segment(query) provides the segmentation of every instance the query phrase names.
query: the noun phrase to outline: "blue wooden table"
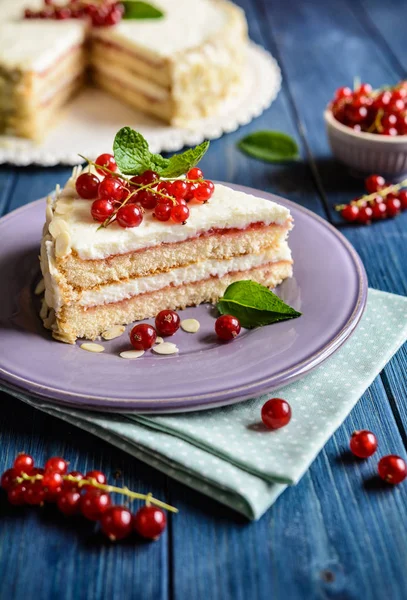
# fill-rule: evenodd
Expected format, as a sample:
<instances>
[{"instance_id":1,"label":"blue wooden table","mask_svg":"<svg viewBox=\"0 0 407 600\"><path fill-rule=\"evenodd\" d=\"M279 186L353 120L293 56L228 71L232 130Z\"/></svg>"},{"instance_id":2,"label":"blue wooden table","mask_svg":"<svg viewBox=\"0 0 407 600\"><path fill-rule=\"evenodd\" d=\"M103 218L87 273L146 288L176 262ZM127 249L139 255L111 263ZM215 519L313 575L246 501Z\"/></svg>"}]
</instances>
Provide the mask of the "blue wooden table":
<instances>
[{"instance_id":1,"label":"blue wooden table","mask_svg":"<svg viewBox=\"0 0 407 600\"><path fill-rule=\"evenodd\" d=\"M64 520L51 510L12 509L1 495L0 504L0 599L76 599L210 600L311 599L407 598L407 482L390 491L376 486L369 476L371 465L351 460L346 451L350 435L354 429L369 428L379 436L381 453L406 454L407 432L407 353L405 347L395 356L367 392L297 486L287 490L259 522L249 523L229 510L175 482L103 442L20 403L5 394L1 396L0 429L0 468L4 470L18 451L29 451L41 462L50 455L60 454L70 459L72 469L100 468L110 475L119 470L127 486L142 491L150 491L180 508L180 515L170 520L168 529L160 541L151 545L131 541L114 546L102 540L88 523ZM361 255L372 287L406 295L407 289L407 215L367 227L344 227L332 207L335 203L350 200L362 192L362 180L353 177L330 157L321 114L336 87L351 83L356 75L376 86L406 78L407 52L405 29L407 5L403 0L287 0L238 0L248 15L251 38L271 51L281 64L284 80L283 88L275 104L252 124L213 143L202 165L209 178L244 184L283 195L311 209L339 226ZM70 173L64 166L51 169L2 167L0 171L0 215L45 195ZM263 128L282 130L298 139L303 160L293 165L267 165L240 155L234 144L243 134Z\"/></svg>"}]
</instances>

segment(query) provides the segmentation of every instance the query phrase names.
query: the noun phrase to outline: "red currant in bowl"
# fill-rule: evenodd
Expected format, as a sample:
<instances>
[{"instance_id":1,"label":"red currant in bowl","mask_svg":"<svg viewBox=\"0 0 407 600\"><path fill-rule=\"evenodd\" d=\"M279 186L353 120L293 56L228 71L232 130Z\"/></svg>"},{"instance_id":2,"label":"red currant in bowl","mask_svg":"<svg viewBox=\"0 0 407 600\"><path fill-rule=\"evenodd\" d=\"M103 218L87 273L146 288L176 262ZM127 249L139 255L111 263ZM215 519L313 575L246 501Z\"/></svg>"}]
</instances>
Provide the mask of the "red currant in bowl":
<instances>
[{"instance_id":1,"label":"red currant in bowl","mask_svg":"<svg viewBox=\"0 0 407 600\"><path fill-rule=\"evenodd\" d=\"M239 334L241 330L241 326L239 320L235 317L231 315L222 315L216 320L215 325L215 331L219 339L223 341L229 341L235 339Z\"/></svg>"},{"instance_id":2,"label":"red currant in bowl","mask_svg":"<svg viewBox=\"0 0 407 600\"><path fill-rule=\"evenodd\" d=\"M130 335L130 341L132 345L135 350L147 350L151 348L156 342L157 334L156 330L151 325L147 324L138 324L131 330Z\"/></svg>"},{"instance_id":3,"label":"red currant in bowl","mask_svg":"<svg viewBox=\"0 0 407 600\"><path fill-rule=\"evenodd\" d=\"M155 321L156 328L159 334L163 336L171 336L175 334L178 330L180 326L181 321L179 315L175 311L169 310L162 310L157 314Z\"/></svg>"}]
</instances>

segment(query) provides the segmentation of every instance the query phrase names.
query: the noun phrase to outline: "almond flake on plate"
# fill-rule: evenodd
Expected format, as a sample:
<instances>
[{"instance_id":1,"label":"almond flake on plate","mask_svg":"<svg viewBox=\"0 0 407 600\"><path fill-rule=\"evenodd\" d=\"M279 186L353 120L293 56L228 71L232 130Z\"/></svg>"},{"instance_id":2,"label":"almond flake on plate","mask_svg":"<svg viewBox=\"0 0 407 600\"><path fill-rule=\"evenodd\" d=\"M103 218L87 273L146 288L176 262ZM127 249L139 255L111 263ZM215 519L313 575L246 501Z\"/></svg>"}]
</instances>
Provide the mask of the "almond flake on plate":
<instances>
[{"instance_id":1,"label":"almond flake on plate","mask_svg":"<svg viewBox=\"0 0 407 600\"><path fill-rule=\"evenodd\" d=\"M186 319L181 321L180 325L182 329L186 332L191 333L197 333L200 328L200 322L195 319Z\"/></svg>"},{"instance_id":2,"label":"almond flake on plate","mask_svg":"<svg viewBox=\"0 0 407 600\"><path fill-rule=\"evenodd\" d=\"M96 353L100 353L104 351L105 349L103 346L95 343L85 343L81 344L80 348L89 352Z\"/></svg>"},{"instance_id":3,"label":"almond flake on plate","mask_svg":"<svg viewBox=\"0 0 407 600\"><path fill-rule=\"evenodd\" d=\"M152 348L152 351L158 354L165 355L169 355L178 353L179 351L178 347L175 344L167 342L164 342Z\"/></svg>"},{"instance_id":4,"label":"almond flake on plate","mask_svg":"<svg viewBox=\"0 0 407 600\"><path fill-rule=\"evenodd\" d=\"M136 359L144 355L145 351L143 350L131 350L129 351L124 351L120 353L120 357L124 359Z\"/></svg>"},{"instance_id":5,"label":"almond flake on plate","mask_svg":"<svg viewBox=\"0 0 407 600\"><path fill-rule=\"evenodd\" d=\"M162 337L158 336L156 338L155 344L161 344L165 341L164 340Z\"/></svg>"},{"instance_id":6,"label":"almond flake on plate","mask_svg":"<svg viewBox=\"0 0 407 600\"><path fill-rule=\"evenodd\" d=\"M124 332L125 330L125 326L118 325L113 327L112 327L101 334L102 338L106 340L111 340L121 336Z\"/></svg>"}]
</instances>

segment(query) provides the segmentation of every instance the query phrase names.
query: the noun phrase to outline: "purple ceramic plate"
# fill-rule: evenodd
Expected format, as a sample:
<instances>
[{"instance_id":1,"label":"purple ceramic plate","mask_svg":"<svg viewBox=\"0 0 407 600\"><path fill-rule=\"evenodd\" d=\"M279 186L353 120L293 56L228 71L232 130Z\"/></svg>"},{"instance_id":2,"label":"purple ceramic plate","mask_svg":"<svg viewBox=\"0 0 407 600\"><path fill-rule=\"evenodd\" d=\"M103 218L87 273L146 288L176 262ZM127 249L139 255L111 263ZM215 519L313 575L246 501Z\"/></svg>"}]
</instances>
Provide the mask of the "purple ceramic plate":
<instances>
[{"instance_id":1,"label":"purple ceramic plate","mask_svg":"<svg viewBox=\"0 0 407 600\"><path fill-rule=\"evenodd\" d=\"M302 207L287 200L256 190L238 186L230 186L285 205L292 211L296 225L289 237L294 259L294 278L283 283L277 291L281 298L304 314L300 318L245 332L230 344L218 344L214 332L216 309L208 304L182 311L182 318L193 317L200 321L201 329L196 335L178 331L172 339L180 349L179 355L159 356L150 352L135 361L123 360L118 355L122 350L130 349L127 334L104 344L107 349L103 354L87 353L76 346L55 342L43 328L38 315L38 303L32 292L40 277L37 257L45 210L45 202L41 200L19 209L0 220L0 379L36 396L84 408L121 410L143 412L165 412L209 408L243 400L287 384L314 368L336 351L351 334L361 318L367 298L367 280L363 266L354 249L344 237L324 220Z\"/></svg>"}]
</instances>

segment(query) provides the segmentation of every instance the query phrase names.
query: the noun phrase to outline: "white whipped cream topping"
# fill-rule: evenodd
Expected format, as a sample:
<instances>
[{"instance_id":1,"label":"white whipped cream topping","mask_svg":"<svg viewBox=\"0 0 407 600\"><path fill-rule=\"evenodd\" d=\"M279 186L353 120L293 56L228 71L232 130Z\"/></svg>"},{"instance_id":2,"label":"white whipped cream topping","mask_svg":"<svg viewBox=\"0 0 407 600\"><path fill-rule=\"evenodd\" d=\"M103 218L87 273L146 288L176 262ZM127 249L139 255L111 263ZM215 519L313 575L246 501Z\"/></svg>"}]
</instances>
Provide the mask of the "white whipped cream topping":
<instances>
[{"instance_id":1,"label":"white whipped cream topping","mask_svg":"<svg viewBox=\"0 0 407 600\"><path fill-rule=\"evenodd\" d=\"M123 229L116 223L112 223L108 228L99 229L99 223L94 222L90 213L91 201L75 198L67 201L67 194L74 193L73 182L71 178L56 204L57 213L60 200L71 203L70 210L63 215L68 227L72 248L82 260L95 259L102 259L112 255L128 253L165 243L181 242L199 235L213 228L227 229L231 228L244 229L253 223L262 222L266 225L275 224L284 225L290 216L289 210L281 205L220 185L216 185L214 194L208 203L204 204L189 203L190 216L185 225L160 222L153 217L153 211L147 211L139 227Z\"/></svg>"},{"instance_id":2,"label":"white whipped cream topping","mask_svg":"<svg viewBox=\"0 0 407 600\"><path fill-rule=\"evenodd\" d=\"M256 255L243 255L224 260L208 260L154 275L131 279L123 282L101 286L99 289L83 291L79 302L80 306L93 306L117 302L137 295L156 291L171 285L179 286L207 279L213 276L222 277L229 273L249 270L271 262L286 261L291 260L291 253L287 243L283 241L278 252L273 248Z\"/></svg>"}]
</instances>

